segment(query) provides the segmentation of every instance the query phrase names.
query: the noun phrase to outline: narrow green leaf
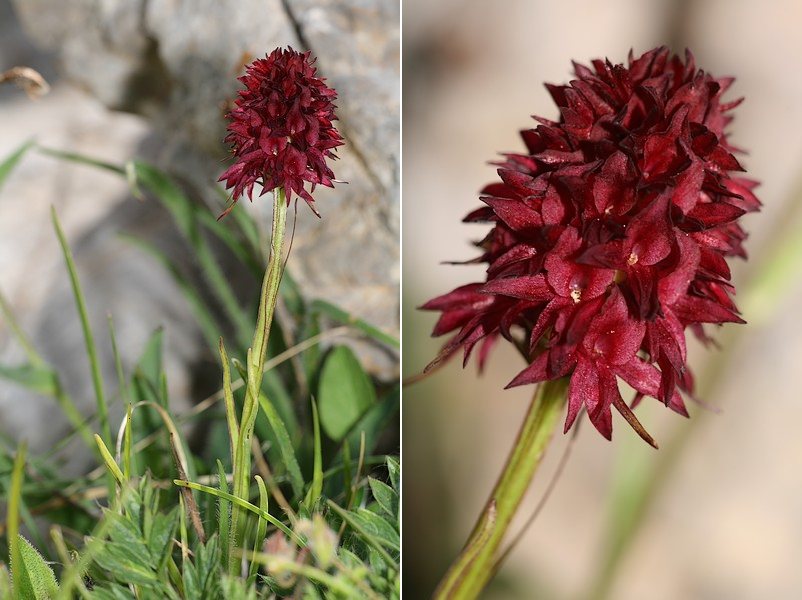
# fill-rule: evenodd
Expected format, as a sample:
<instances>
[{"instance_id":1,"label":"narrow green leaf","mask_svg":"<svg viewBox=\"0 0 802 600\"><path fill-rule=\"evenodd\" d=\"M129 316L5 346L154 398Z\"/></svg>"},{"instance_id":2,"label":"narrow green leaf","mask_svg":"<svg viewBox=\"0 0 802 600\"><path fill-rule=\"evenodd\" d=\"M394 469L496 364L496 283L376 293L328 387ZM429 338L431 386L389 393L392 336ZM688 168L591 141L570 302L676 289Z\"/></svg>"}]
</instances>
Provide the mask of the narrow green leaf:
<instances>
[{"instance_id":1,"label":"narrow green leaf","mask_svg":"<svg viewBox=\"0 0 802 600\"><path fill-rule=\"evenodd\" d=\"M163 369L163 328L158 327L151 335L147 342L140 358L135 371L151 384L151 401L159 403L159 394L152 390L158 390L161 384Z\"/></svg>"},{"instance_id":2,"label":"narrow green leaf","mask_svg":"<svg viewBox=\"0 0 802 600\"><path fill-rule=\"evenodd\" d=\"M311 401L313 421L314 445L313 478L305 500L306 509L311 513L313 508L319 500L322 493L323 481L320 424L317 407L313 397Z\"/></svg>"},{"instance_id":3,"label":"narrow green leaf","mask_svg":"<svg viewBox=\"0 0 802 600\"><path fill-rule=\"evenodd\" d=\"M29 140L21 145L19 148L14 151L0 163L0 189L1 189L6 179L16 166L25 154L32 146L33 142Z\"/></svg>"},{"instance_id":4,"label":"narrow green leaf","mask_svg":"<svg viewBox=\"0 0 802 600\"><path fill-rule=\"evenodd\" d=\"M260 552L266 534L267 520L259 519L257 523L256 531L254 541L254 552ZM260 510L266 513L268 512L268 495L264 480L256 474L255 478L259 489L259 506ZM255 583L258 572L258 563L252 560L249 570L249 583Z\"/></svg>"},{"instance_id":5,"label":"narrow green leaf","mask_svg":"<svg viewBox=\"0 0 802 600\"><path fill-rule=\"evenodd\" d=\"M356 423L376 402L375 389L370 379L364 371L352 350L345 346L338 346L326 357L320 377L319 386L320 417L323 428L329 437L336 441L342 440Z\"/></svg>"},{"instance_id":6,"label":"narrow green leaf","mask_svg":"<svg viewBox=\"0 0 802 600\"><path fill-rule=\"evenodd\" d=\"M152 166L141 162L135 162L136 180L152 193L169 211L182 234L190 243L202 268L202 272L211 286L212 290L221 302L228 316L237 327L239 337L245 340L252 329L251 322L233 292L223 271L202 234L192 203L169 176Z\"/></svg>"},{"instance_id":7,"label":"narrow green leaf","mask_svg":"<svg viewBox=\"0 0 802 600\"><path fill-rule=\"evenodd\" d=\"M229 248L235 256L257 276L261 276L263 270L263 266L254 252L241 241L237 237L222 221L218 221L212 213L204 206L195 211L197 217L200 223L204 226Z\"/></svg>"},{"instance_id":8,"label":"narrow green leaf","mask_svg":"<svg viewBox=\"0 0 802 600\"><path fill-rule=\"evenodd\" d=\"M9 303L2 293L0 293L0 313L4 317L7 324L25 353L29 363L34 366L42 366L46 363L41 356L35 349L30 340L21 327Z\"/></svg>"},{"instance_id":9,"label":"narrow green leaf","mask_svg":"<svg viewBox=\"0 0 802 600\"><path fill-rule=\"evenodd\" d=\"M231 460L233 465L236 457L236 449L239 444L239 427L231 382L230 363L222 337L219 337L219 351L223 372L223 379L224 401L230 444Z\"/></svg>"},{"instance_id":10,"label":"narrow green leaf","mask_svg":"<svg viewBox=\"0 0 802 600\"><path fill-rule=\"evenodd\" d=\"M148 242L132 236L122 235L121 237L152 257L168 272L178 287L189 306L206 341L213 350L216 346L216 341L218 336L219 326L207 305L200 296L197 290L184 275L176 264L163 252Z\"/></svg>"},{"instance_id":11,"label":"narrow green leaf","mask_svg":"<svg viewBox=\"0 0 802 600\"><path fill-rule=\"evenodd\" d=\"M111 163L83 155L78 153L70 152L47 148L39 146L38 149L41 153L49 156L88 166L94 167L109 171L119 175L126 176L126 171L124 166Z\"/></svg>"},{"instance_id":12,"label":"narrow green leaf","mask_svg":"<svg viewBox=\"0 0 802 600\"><path fill-rule=\"evenodd\" d=\"M373 325L363 320L348 313L342 309L328 302L321 300L315 300L311 305L311 310L318 313L323 314L341 323L355 327L373 339L395 349L400 348L400 343L398 339L390 335Z\"/></svg>"},{"instance_id":13,"label":"narrow green leaf","mask_svg":"<svg viewBox=\"0 0 802 600\"><path fill-rule=\"evenodd\" d=\"M31 364L14 367L0 365L0 377L24 387L36 393L54 398L72 426L81 436L88 448L94 452L95 444L87 423L87 419L81 414L70 397L63 389L58 374L45 364L36 365Z\"/></svg>"},{"instance_id":14,"label":"narrow green leaf","mask_svg":"<svg viewBox=\"0 0 802 600\"><path fill-rule=\"evenodd\" d=\"M63 254L70 278L76 305L79 315L90 365L92 380L95 393L99 420L104 441L112 444L112 439L108 416L108 409L104 394L99 359L90 325L83 294L72 254L60 224L55 208L51 207L51 214L53 223Z\"/></svg>"},{"instance_id":15,"label":"narrow green leaf","mask_svg":"<svg viewBox=\"0 0 802 600\"><path fill-rule=\"evenodd\" d=\"M300 468L290 437L283 421L278 414L275 408L269 400L264 394L260 394L259 399L260 405L267 418L276 440L283 464L287 472L295 497L300 498L303 493L304 483Z\"/></svg>"},{"instance_id":16,"label":"narrow green leaf","mask_svg":"<svg viewBox=\"0 0 802 600\"><path fill-rule=\"evenodd\" d=\"M131 476L131 444L132 408L128 386L122 366L122 361L117 342L115 330L112 316L109 313L108 320L109 332L115 364L115 370L118 378L119 394L126 406L126 414L124 419L122 441L118 435L116 450L116 462L122 461L124 478L127 482Z\"/></svg>"},{"instance_id":17,"label":"narrow green leaf","mask_svg":"<svg viewBox=\"0 0 802 600\"><path fill-rule=\"evenodd\" d=\"M19 584L14 576L17 571L17 565L20 565L22 559L19 541L19 515L22 498L22 488L27 445L24 441L19 444L13 466L6 518L6 529L9 548L9 562L11 569L15 599L20 597L21 592Z\"/></svg>"},{"instance_id":18,"label":"narrow green leaf","mask_svg":"<svg viewBox=\"0 0 802 600\"><path fill-rule=\"evenodd\" d=\"M94 437L103 460L110 472L118 482L120 485L124 485L125 481L125 477L111 454L102 439L97 433Z\"/></svg>"},{"instance_id":19,"label":"narrow green leaf","mask_svg":"<svg viewBox=\"0 0 802 600\"><path fill-rule=\"evenodd\" d=\"M230 509L230 503L224 496L229 494L228 484L225 471L222 463L218 458L217 462L219 489L222 494L218 496L219 504L218 528L220 544L222 553L222 564L227 565L229 560L229 534L231 514Z\"/></svg>"},{"instance_id":20,"label":"narrow green leaf","mask_svg":"<svg viewBox=\"0 0 802 600\"><path fill-rule=\"evenodd\" d=\"M388 456L386 461L391 484L394 490L399 491L400 489L400 465L398 460L394 457Z\"/></svg>"},{"instance_id":21,"label":"narrow green leaf","mask_svg":"<svg viewBox=\"0 0 802 600\"><path fill-rule=\"evenodd\" d=\"M14 367L0 365L0 377L22 386L35 393L50 396L55 396L58 388L56 375L48 366L36 366L27 364Z\"/></svg>"},{"instance_id":22,"label":"narrow green leaf","mask_svg":"<svg viewBox=\"0 0 802 600\"><path fill-rule=\"evenodd\" d=\"M264 519L282 531L294 540L293 541L301 547L305 547L305 543L296 534L280 521L267 512L263 511L258 507L247 501L212 487L192 482L177 479L172 482L179 486L186 487L212 495L219 498L223 498L255 514Z\"/></svg>"}]
</instances>

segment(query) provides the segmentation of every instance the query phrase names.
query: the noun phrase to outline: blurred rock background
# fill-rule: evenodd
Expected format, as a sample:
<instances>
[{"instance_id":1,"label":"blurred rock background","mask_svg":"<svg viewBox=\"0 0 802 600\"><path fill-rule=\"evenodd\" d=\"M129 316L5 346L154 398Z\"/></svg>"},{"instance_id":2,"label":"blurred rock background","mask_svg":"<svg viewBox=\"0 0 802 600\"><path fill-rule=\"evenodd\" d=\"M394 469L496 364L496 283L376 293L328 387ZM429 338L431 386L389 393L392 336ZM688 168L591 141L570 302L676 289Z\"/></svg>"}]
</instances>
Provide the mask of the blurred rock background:
<instances>
[{"instance_id":1,"label":"blurred rock background","mask_svg":"<svg viewBox=\"0 0 802 600\"><path fill-rule=\"evenodd\" d=\"M35 102L11 85L0 88L0 156L4 157L30 137L49 147L83 153L116 163L140 157L171 173L214 213L222 212L221 200L211 187L225 167L224 115L240 84L236 80L245 64L282 45L311 50L318 58L319 71L339 93L339 126L347 141L333 170L349 184L315 191L322 221L300 205L290 269L309 298L324 298L389 331L398 331L399 249L399 6L382 0L272 0L224 1L134 0L125 2L38 0L0 0L0 70L23 64L38 69L53 86L50 94ZM41 351L62 371L66 385L87 412L94 406L81 333L66 273L50 220L50 205L56 207L74 253L109 381L115 381L107 332L107 314L113 314L126 367L133 365L152 330L164 325L170 387L178 409L200 398L209 385L209 357L187 306L167 274L154 261L118 236L121 230L150 240L186 267L193 263L164 209L153 200L135 201L118 177L33 153L27 155L0 192L0 288ZM0 382L0 431L29 437L35 450L43 450L68 430L53 403ZM362 348L367 365L380 378L397 372L396 358ZM22 354L0 321L0 362L13 364ZM263 199L241 206L269 219L270 202ZM239 273L231 271L232 285L237 285Z\"/></svg>"},{"instance_id":2,"label":"blurred rock background","mask_svg":"<svg viewBox=\"0 0 802 600\"><path fill-rule=\"evenodd\" d=\"M795 62L802 53L802 3L790 0L768 3L716 0L510 1L499 3L463 0L404 1L404 217L403 240L404 370L408 376L421 370L443 342L428 337L436 315L413 310L429 298L482 277L482 267L442 265L442 261L474 257L469 241L483 236L487 227L461 224L462 216L479 204L477 191L496 176L488 162L499 152L523 148L517 131L534 126L529 114L553 118L557 112L542 83L570 80L572 58L582 63L599 56L623 63L631 47L637 54L664 43L681 52L686 46L693 50L699 66L717 75L736 75L731 97L746 96L731 127L733 143L750 151L742 160L751 176L762 181L763 213L747 217L749 262L733 264L741 300L747 303L745 286L780 235L802 225L802 82ZM784 296L770 299L768 314L749 313L737 347L731 349L714 390L704 400L722 410L717 414L694 410L698 425L624 562L608 598L619 600L802 598L802 475L802 442L796 427L802 415L802 397L795 377L802 367L802 322L796 309L802 298L802 277L786 283ZM533 390L501 390L522 366L512 350L499 347L482 377L454 362L424 382L405 389L403 413L404 469L404 591L414 598L426 598L468 535L505 459ZM612 505L628 499L610 496L617 482L656 467L659 454L641 442L619 418L612 444L584 425L561 480L545 508L484 598L587 599L589 586L608 554L604 542ZM640 418L664 448L688 423L654 402L644 408ZM522 512L529 513L541 496L568 439L558 434ZM693 347L690 361L698 374L721 352Z\"/></svg>"}]
</instances>

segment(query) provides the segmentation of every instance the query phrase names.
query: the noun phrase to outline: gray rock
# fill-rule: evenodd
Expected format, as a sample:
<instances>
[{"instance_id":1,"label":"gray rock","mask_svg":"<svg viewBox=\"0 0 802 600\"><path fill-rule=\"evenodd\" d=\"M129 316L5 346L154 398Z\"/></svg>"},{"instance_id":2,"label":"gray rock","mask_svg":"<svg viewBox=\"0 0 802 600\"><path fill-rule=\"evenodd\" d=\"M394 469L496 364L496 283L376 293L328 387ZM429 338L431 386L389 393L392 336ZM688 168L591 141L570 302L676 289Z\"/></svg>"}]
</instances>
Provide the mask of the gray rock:
<instances>
[{"instance_id":1,"label":"gray rock","mask_svg":"<svg viewBox=\"0 0 802 600\"><path fill-rule=\"evenodd\" d=\"M143 115L153 124L158 140L153 158L200 189L215 180L224 167L224 113L238 86L236 78L246 63L282 44L311 49L318 57L319 70L339 92L340 126L346 141L334 170L338 178L349 182L333 191L323 188L315 195L324 218L319 221L300 206L292 264L302 287L310 296L323 297L390 330L398 331L399 240L399 5L381 0L258 0L224 1L134 0L127 2L87 0L12 0L24 27L39 44L56 52L68 79L83 87L111 108ZM219 211L219 198L205 198ZM385 361L384 372L395 367Z\"/></svg>"},{"instance_id":2,"label":"gray rock","mask_svg":"<svg viewBox=\"0 0 802 600\"><path fill-rule=\"evenodd\" d=\"M104 1L0 0L0 65L28 64L42 71L53 86L52 94L33 104L16 89L0 90L0 149L3 156L31 135L47 145L121 161L136 155L169 170L215 212L222 211L220 196L210 188L225 167L224 114L239 85L236 79L246 63L282 44L313 50L321 72L339 92L340 125L347 142L334 166L337 177L350 183L316 190L320 220L300 203L290 268L308 296L327 299L390 331L398 331L399 237L399 119L398 8L383 2L321 2L317 6L277 0L232 2L159 0ZM113 399L116 381L107 332L106 314L113 313L126 372L130 372L152 330L165 326L165 355L171 401L179 412L205 395L196 380L198 363L210 359L188 306L161 266L117 237L119 231L131 232L157 245L191 271L192 259L158 203L127 198L124 182L100 172L30 154L14 172L0 193L0 286L38 349L53 363L82 412L89 414L94 410L94 395L70 287L49 220L49 204L55 204L75 255L99 349L108 394ZM53 401L0 381L0 432L29 439L34 452L46 450L70 428ZM398 373L398 358L361 342L351 341L373 374L389 378ZM0 319L0 364L19 364L23 358L6 325ZM237 208L254 212L267 230L271 201L265 197ZM71 469L80 470L88 457L78 444L64 454ZM108 108L136 115L109 114L97 106L97 99ZM20 19L28 36L20 35L14 16ZM13 198L25 199L22 212Z\"/></svg>"}]
</instances>

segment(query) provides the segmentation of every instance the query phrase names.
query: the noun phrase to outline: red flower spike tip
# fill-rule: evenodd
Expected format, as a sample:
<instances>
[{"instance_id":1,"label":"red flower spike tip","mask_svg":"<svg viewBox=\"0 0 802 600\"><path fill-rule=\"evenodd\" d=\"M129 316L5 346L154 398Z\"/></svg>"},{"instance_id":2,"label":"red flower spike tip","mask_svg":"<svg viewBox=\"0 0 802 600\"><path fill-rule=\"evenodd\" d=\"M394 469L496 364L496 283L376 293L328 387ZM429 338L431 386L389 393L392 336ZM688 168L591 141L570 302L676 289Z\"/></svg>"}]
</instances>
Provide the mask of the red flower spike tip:
<instances>
[{"instance_id":1,"label":"red flower spike tip","mask_svg":"<svg viewBox=\"0 0 802 600\"><path fill-rule=\"evenodd\" d=\"M723 104L721 96L733 79L717 79L696 68L690 51L683 59L660 47L635 58L630 54L628 67L594 59L591 67L575 64L576 79L565 85L546 85L561 113L558 122L537 118L538 127L522 132L526 153L506 155L498 170L500 181L485 187L481 199L485 206L470 213L465 221L492 223L491 232L478 245L483 252L476 261L488 264L486 281L461 287L426 303L422 308L442 312L433 335L454 334L435 361L443 360L462 347L465 361L479 343L481 364L499 335L514 341L522 329L530 363L509 385L514 386L570 376L566 432L583 408L598 431L609 440L612 434L611 407L615 407L648 444L655 444L618 392L619 378L636 390L633 408L644 394L659 399L676 412L688 416L680 392L692 395L693 379L686 363L686 329L707 340L702 323L742 322L734 305L727 256L746 257L741 245L746 235L737 221L745 213L759 210L760 203L752 191L757 183L736 174L742 170L724 130L738 101Z\"/></svg>"},{"instance_id":2,"label":"red flower spike tip","mask_svg":"<svg viewBox=\"0 0 802 600\"><path fill-rule=\"evenodd\" d=\"M300 53L289 47L276 49L263 59L258 59L246 67L246 74L238 79L246 86L239 91L234 107L228 114L228 134L225 139L232 147L235 162L218 180L225 181L227 189L233 188L232 196L234 204L244 193L251 200L254 184L258 182L263 186L263 194L280 187L284 188L288 205L294 193L303 198L318 217L311 192L317 184L333 187L334 176L325 159L336 159L333 149L343 144L342 138L334 125L336 91L326 85L323 78L318 77L309 52ZM306 183L311 183L311 190L304 189Z\"/></svg>"}]
</instances>

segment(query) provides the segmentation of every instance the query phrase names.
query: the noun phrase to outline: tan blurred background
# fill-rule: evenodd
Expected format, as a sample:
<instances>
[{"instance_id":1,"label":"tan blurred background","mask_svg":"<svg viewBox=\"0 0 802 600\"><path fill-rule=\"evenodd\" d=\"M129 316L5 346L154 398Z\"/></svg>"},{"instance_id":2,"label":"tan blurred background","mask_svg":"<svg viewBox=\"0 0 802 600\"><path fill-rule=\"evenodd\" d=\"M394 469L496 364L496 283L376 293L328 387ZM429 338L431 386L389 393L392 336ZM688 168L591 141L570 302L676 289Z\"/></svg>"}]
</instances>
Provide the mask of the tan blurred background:
<instances>
[{"instance_id":1,"label":"tan blurred background","mask_svg":"<svg viewBox=\"0 0 802 600\"><path fill-rule=\"evenodd\" d=\"M638 54L660 44L693 51L700 66L718 76L735 75L738 79L729 97L746 96L730 132L734 143L751 151L742 161L751 176L762 181L763 213L745 218L751 262L734 265L734 281L743 287L782 231L801 226L799 185L802 162L802 84L797 64L802 52L802 3L795 1L537 1L404 0L403 218L404 370L408 376L420 370L436 353L442 341L428 338L436 316L413 309L431 297L482 277L482 267L454 267L440 263L475 256L468 241L482 236L487 227L459 223L466 212L479 205L477 191L495 175L488 163L498 152L523 149L517 131L532 126L531 113L554 119L557 111L541 82L564 82L571 78L571 58L583 63L600 56L622 63L631 47ZM802 405L798 376L802 368L802 278L793 277L778 298L768 298L769 314L744 314L749 324L726 354L692 349L691 364L699 374L712 353L728 359L706 401L722 411L702 415L680 459L624 560L609 597L617 599L802 599L802 437L798 434ZM498 347L483 377L454 363L422 383L406 389L404 399L404 593L409 598L426 598L466 537L502 465L533 389L501 390L521 368L520 360L510 349ZM659 454L639 441L619 417L612 444L584 425L567 467L550 500L485 598L584 598L602 560L615 481L655 468ZM690 424L652 401L640 415L667 453L673 435ZM539 499L567 440L559 434L523 508L528 513Z\"/></svg>"}]
</instances>

